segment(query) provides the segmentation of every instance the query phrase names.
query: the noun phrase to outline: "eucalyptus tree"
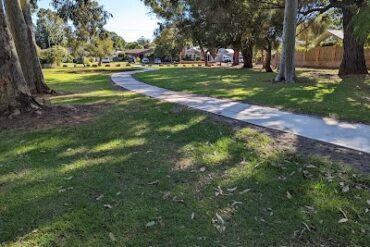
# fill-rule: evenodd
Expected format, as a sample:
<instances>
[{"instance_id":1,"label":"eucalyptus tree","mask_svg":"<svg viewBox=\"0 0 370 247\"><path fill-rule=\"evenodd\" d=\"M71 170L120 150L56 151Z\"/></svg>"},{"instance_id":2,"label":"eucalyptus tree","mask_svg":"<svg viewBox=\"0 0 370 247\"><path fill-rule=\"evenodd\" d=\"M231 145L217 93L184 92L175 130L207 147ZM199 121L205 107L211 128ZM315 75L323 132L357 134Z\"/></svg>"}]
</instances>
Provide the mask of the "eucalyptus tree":
<instances>
[{"instance_id":1,"label":"eucalyptus tree","mask_svg":"<svg viewBox=\"0 0 370 247\"><path fill-rule=\"evenodd\" d=\"M58 16L56 12L49 9L45 9L41 8L37 13L37 18L35 36L37 45L43 49L50 48L55 45L62 45L66 40L66 30L68 27L64 20Z\"/></svg>"},{"instance_id":2,"label":"eucalyptus tree","mask_svg":"<svg viewBox=\"0 0 370 247\"><path fill-rule=\"evenodd\" d=\"M283 81L290 83L294 82L296 80L295 67L295 57L296 31L298 8L298 0L286 0L285 5L284 23L283 30L283 44L279 72L275 79L276 82Z\"/></svg>"},{"instance_id":3,"label":"eucalyptus tree","mask_svg":"<svg viewBox=\"0 0 370 247\"><path fill-rule=\"evenodd\" d=\"M341 65L339 71L339 75L358 74L368 74L368 69L366 64L364 48L366 39L370 32L369 24L366 24L368 19L370 2L367 0L325 0L321 1L313 0L301 0L304 7L301 11L302 16L307 16L317 13L321 14L331 10L332 9L337 9L341 11L342 23L344 34L343 45L344 49L344 53ZM356 25L356 20L365 25Z\"/></svg>"},{"instance_id":4,"label":"eucalyptus tree","mask_svg":"<svg viewBox=\"0 0 370 247\"><path fill-rule=\"evenodd\" d=\"M33 26L31 12L32 7L35 1L27 0L0 0L0 100L0 112L7 109L9 112L16 111L27 111L32 108L36 107L37 103L31 94L39 93L50 93L51 91L46 84L43 75L37 54L33 31ZM53 4L57 8L58 12L66 21L71 20L77 29L81 27L86 33L92 34L96 30L101 29L109 15L95 0L52 0Z\"/></svg>"}]
</instances>

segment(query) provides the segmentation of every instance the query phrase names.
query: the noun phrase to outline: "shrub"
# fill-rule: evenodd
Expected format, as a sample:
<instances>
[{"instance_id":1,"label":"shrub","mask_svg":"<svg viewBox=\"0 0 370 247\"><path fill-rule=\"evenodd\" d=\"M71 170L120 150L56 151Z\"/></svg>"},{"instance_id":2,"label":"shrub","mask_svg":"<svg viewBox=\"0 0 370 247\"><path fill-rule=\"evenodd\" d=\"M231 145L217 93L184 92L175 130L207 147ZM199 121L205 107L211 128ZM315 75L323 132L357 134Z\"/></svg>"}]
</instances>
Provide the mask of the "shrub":
<instances>
[{"instance_id":1,"label":"shrub","mask_svg":"<svg viewBox=\"0 0 370 247\"><path fill-rule=\"evenodd\" d=\"M97 68L99 66L97 64L93 64L92 67Z\"/></svg>"},{"instance_id":2,"label":"shrub","mask_svg":"<svg viewBox=\"0 0 370 247\"><path fill-rule=\"evenodd\" d=\"M44 65L45 64L55 64L59 66L60 66L63 60L67 55L67 52L65 48L58 46L59 47L54 47L47 49L41 50L39 53L39 55L40 63Z\"/></svg>"},{"instance_id":3,"label":"shrub","mask_svg":"<svg viewBox=\"0 0 370 247\"><path fill-rule=\"evenodd\" d=\"M111 65L110 64L106 64L105 67L111 67Z\"/></svg>"},{"instance_id":4,"label":"shrub","mask_svg":"<svg viewBox=\"0 0 370 247\"><path fill-rule=\"evenodd\" d=\"M65 64L64 65L63 63L63 67L66 68L69 66Z\"/></svg>"},{"instance_id":5,"label":"shrub","mask_svg":"<svg viewBox=\"0 0 370 247\"><path fill-rule=\"evenodd\" d=\"M119 64L116 64L116 67L121 67L121 64L117 63Z\"/></svg>"}]
</instances>

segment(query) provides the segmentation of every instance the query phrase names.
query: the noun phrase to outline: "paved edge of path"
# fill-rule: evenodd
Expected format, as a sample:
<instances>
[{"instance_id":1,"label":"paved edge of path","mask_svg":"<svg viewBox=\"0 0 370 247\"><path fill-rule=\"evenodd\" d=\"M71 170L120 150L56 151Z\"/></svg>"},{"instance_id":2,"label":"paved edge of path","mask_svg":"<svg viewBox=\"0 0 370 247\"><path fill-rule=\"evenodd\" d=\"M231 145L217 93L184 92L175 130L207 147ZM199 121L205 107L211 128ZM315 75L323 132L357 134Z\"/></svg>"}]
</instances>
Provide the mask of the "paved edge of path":
<instances>
[{"instance_id":1,"label":"paved edge of path","mask_svg":"<svg viewBox=\"0 0 370 247\"><path fill-rule=\"evenodd\" d=\"M363 124L355 124L327 119L281 111L275 108L253 105L224 99L220 99L164 89L141 82L132 77L133 74L156 70L154 69L147 69L145 70L133 71L117 73L113 74L111 78L114 84L120 87L137 93L168 102L178 104L199 110L263 127L290 133L315 140L333 144L366 153L370 153L370 126Z\"/></svg>"}]
</instances>

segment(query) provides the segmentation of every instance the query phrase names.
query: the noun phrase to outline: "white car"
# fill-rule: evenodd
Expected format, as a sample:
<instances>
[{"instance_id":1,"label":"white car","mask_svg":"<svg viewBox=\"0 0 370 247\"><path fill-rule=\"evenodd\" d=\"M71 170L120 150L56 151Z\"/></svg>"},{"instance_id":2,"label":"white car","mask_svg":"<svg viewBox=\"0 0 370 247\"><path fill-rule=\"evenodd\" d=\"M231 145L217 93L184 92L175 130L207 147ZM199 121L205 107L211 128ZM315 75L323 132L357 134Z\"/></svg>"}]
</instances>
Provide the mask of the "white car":
<instances>
[{"instance_id":1,"label":"white car","mask_svg":"<svg viewBox=\"0 0 370 247\"><path fill-rule=\"evenodd\" d=\"M222 62L225 63L231 63L232 61L231 57L227 55L224 55L222 58Z\"/></svg>"},{"instance_id":2,"label":"white car","mask_svg":"<svg viewBox=\"0 0 370 247\"><path fill-rule=\"evenodd\" d=\"M154 63L157 64L161 64L162 62L160 58L155 58Z\"/></svg>"},{"instance_id":3,"label":"white car","mask_svg":"<svg viewBox=\"0 0 370 247\"><path fill-rule=\"evenodd\" d=\"M111 62L110 58L105 57L102 59L102 63L110 63Z\"/></svg>"},{"instance_id":4,"label":"white car","mask_svg":"<svg viewBox=\"0 0 370 247\"><path fill-rule=\"evenodd\" d=\"M142 61L143 64L148 64L150 62L148 58L143 58Z\"/></svg>"}]
</instances>

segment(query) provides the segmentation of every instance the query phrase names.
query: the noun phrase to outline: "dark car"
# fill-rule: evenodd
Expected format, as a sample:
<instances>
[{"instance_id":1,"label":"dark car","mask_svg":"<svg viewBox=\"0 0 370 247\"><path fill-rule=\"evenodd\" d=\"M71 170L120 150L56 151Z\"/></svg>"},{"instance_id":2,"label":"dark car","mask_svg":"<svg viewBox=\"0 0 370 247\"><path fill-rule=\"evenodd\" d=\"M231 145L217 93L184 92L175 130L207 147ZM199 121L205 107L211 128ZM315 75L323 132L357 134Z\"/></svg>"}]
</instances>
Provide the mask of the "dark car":
<instances>
[{"instance_id":1,"label":"dark car","mask_svg":"<svg viewBox=\"0 0 370 247\"><path fill-rule=\"evenodd\" d=\"M129 63L135 63L136 61L134 57L130 57L129 59Z\"/></svg>"}]
</instances>

